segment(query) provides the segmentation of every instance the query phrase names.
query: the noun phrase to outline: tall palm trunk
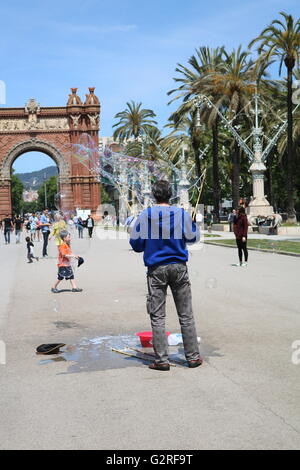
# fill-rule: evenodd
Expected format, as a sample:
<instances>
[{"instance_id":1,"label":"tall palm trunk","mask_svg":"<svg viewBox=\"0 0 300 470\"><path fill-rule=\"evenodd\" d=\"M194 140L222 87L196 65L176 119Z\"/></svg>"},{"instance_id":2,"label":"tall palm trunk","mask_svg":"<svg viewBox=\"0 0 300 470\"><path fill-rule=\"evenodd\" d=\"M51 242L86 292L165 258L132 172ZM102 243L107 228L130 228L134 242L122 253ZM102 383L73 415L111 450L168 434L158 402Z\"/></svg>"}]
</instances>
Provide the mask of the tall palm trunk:
<instances>
[{"instance_id":1,"label":"tall palm trunk","mask_svg":"<svg viewBox=\"0 0 300 470\"><path fill-rule=\"evenodd\" d=\"M240 199L240 158L241 160L240 152L240 148L236 140L234 142L233 160L232 163L233 163L232 178L232 190L233 208L236 209L238 208ZM233 127L234 127L238 126L239 122L238 118L233 121ZM240 110L238 107L236 114L238 115L238 114Z\"/></svg>"},{"instance_id":2,"label":"tall palm trunk","mask_svg":"<svg viewBox=\"0 0 300 470\"><path fill-rule=\"evenodd\" d=\"M212 132L213 140L212 144L213 166L213 186L214 198L213 196L214 203L214 207L215 217L218 224L220 220L219 210L220 200L220 190L219 171L218 148L218 122L219 120L217 115L216 120L212 127Z\"/></svg>"},{"instance_id":3,"label":"tall palm trunk","mask_svg":"<svg viewBox=\"0 0 300 470\"><path fill-rule=\"evenodd\" d=\"M292 72L294 64L294 59L290 60L286 59L285 61L288 71L288 80L287 87L288 85L287 102L287 119L288 123L287 134L287 185L288 205L287 209L289 222L296 222L296 217L294 205L293 190L293 175L294 171L293 164L293 138L292 134L293 130L292 98Z\"/></svg>"},{"instance_id":4,"label":"tall palm trunk","mask_svg":"<svg viewBox=\"0 0 300 470\"><path fill-rule=\"evenodd\" d=\"M235 140L234 146L233 159L232 180L232 190L233 208L236 209L238 208L240 199L240 189L239 191L240 183L240 147L239 147L237 142Z\"/></svg>"},{"instance_id":5,"label":"tall palm trunk","mask_svg":"<svg viewBox=\"0 0 300 470\"><path fill-rule=\"evenodd\" d=\"M274 206L273 182L272 167L272 165L274 157L274 147L273 149L269 154L266 160L266 191L267 197L272 207L273 206Z\"/></svg>"}]
</instances>

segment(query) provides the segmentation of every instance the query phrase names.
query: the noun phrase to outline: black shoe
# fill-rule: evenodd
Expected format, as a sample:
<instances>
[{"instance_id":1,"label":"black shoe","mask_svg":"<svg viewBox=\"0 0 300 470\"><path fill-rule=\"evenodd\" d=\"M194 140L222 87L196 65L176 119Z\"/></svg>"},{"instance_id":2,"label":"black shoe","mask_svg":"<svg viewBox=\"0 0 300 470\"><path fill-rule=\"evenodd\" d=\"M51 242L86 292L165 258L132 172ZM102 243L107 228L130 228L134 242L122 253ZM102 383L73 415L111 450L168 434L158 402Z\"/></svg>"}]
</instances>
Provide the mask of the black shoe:
<instances>
[{"instance_id":1,"label":"black shoe","mask_svg":"<svg viewBox=\"0 0 300 470\"><path fill-rule=\"evenodd\" d=\"M192 360L188 361L188 367L193 368L195 368L201 366L203 362L203 358L200 356L198 359L194 360Z\"/></svg>"},{"instance_id":2,"label":"black shoe","mask_svg":"<svg viewBox=\"0 0 300 470\"><path fill-rule=\"evenodd\" d=\"M56 288L51 288L51 292L54 293L59 293L59 290Z\"/></svg>"},{"instance_id":3,"label":"black shoe","mask_svg":"<svg viewBox=\"0 0 300 470\"><path fill-rule=\"evenodd\" d=\"M151 369L163 371L169 371L170 369L170 365L167 363L157 363L153 362L155 363L150 364L149 367Z\"/></svg>"},{"instance_id":4,"label":"black shoe","mask_svg":"<svg viewBox=\"0 0 300 470\"><path fill-rule=\"evenodd\" d=\"M80 288L72 288L72 292L82 292L82 289Z\"/></svg>"}]
</instances>

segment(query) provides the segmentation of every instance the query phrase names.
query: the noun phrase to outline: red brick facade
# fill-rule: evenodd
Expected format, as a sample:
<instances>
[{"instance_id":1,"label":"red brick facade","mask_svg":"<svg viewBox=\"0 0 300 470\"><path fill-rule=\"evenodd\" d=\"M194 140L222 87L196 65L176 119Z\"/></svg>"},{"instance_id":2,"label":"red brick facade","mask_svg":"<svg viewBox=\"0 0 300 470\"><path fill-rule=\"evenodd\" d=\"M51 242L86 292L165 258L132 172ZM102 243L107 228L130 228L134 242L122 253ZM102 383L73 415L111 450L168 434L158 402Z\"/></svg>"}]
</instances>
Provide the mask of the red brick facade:
<instances>
[{"instance_id":1,"label":"red brick facade","mask_svg":"<svg viewBox=\"0 0 300 470\"><path fill-rule=\"evenodd\" d=\"M94 88L90 88L84 104L76 93L78 89L72 89L66 107L40 107L32 98L24 108L0 108L0 220L7 214L12 214L11 201L11 170L13 163L20 155L29 151L40 151L49 155L57 164L59 171L59 189L61 196L61 209L72 211L77 208L84 209L91 209L94 216L100 203L100 186L97 178L91 170L93 163L88 159L83 163L74 154L74 144L78 143L83 134L88 134L94 142L95 147L98 148L98 141L100 110L99 100L94 94Z\"/></svg>"}]
</instances>

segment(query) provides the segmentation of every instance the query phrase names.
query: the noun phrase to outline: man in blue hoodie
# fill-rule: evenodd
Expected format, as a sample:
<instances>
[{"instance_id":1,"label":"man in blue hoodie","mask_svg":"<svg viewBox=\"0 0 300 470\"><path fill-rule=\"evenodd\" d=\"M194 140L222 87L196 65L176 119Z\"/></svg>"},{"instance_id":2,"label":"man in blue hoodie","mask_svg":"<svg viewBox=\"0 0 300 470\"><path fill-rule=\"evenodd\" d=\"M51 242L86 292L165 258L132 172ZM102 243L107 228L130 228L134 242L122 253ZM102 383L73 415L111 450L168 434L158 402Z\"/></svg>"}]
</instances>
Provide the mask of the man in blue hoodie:
<instances>
[{"instance_id":1,"label":"man in blue hoodie","mask_svg":"<svg viewBox=\"0 0 300 470\"><path fill-rule=\"evenodd\" d=\"M168 344L165 329L165 312L167 288L170 286L175 303L180 323L186 359L189 367L199 367L204 360L200 356L192 307L191 288L186 263L188 259L188 252L185 243L194 243L200 240L200 233L189 214L182 209L168 204L172 194L171 185L166 181L158 181L153 185L152 192L157 204L150 208L144 210L139 216L134 226L131 234L130 243L135 252L144 252L144 263L148 267L147 278L148 285L147 308L151 321L153 337L153 346L156 357L154 363L148 366L152 369L166 371L170 369L168 354Z\"/></svg>"}]
</instances>

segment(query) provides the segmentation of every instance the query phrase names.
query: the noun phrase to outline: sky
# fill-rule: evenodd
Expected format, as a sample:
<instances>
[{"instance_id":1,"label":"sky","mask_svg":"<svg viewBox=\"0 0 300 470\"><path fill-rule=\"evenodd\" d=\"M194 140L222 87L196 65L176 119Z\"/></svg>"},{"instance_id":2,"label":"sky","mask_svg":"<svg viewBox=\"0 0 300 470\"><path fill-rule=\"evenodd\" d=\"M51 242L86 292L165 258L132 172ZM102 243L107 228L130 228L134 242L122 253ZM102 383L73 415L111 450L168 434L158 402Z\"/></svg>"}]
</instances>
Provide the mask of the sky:
<instances>
[{"instance_id":1,"label":"sky","mask_svg":"<svg viewBox=\"0 0 300 470\"><path fill-rule=\"evenodd\" d=\"M188 66L188 60L200 46L216 47L224 45L229 51L241 44L246 49L250 40L257 36L272 20L279 17L279 12L284 11L298 18L300 14L300 0L215 0L211 2L200 0L153 0L149 1L135 0L67 0L21 1L12 0L1 3L0 55L1 59L0 78L6 84L6 103L0 107L22 107L32 96L43 106L61 106L66 104L71 87L77 87L79 96L84 99L89 87L93 86L101 104L100 135L112 136L112 125L116 123L115 114L125 109L128 101L142 102L143 107L153 109L156 114L159 127L163 127L177 104L168 105L169 98L166 93L176 86L173 78L178 75L175 70L178 63ZM17 172L38 170L52 163L46 156L33 159L29 153L16 159L14 167Z\"/></svg>"}]
</instances>

